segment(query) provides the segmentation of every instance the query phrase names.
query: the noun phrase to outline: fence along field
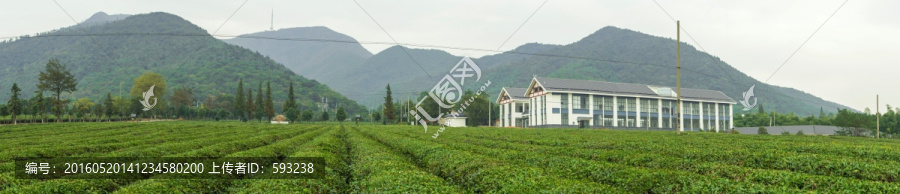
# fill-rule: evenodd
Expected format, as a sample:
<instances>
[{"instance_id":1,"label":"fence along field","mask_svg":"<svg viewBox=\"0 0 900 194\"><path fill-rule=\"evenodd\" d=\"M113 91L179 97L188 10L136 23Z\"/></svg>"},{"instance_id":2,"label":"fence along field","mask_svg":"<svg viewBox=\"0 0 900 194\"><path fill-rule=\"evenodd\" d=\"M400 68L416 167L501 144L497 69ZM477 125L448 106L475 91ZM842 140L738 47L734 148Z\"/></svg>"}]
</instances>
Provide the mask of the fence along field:
<instances>
[{"instance_id":1,"label":"fence along field","mask_svg":"<svg viewBox=\"0 0 900 194\"><path fill-rule=\"evenodd\" d=\"M329 193L386 192L449 192L454 193L493 192L611 192L633 193L656 192L809 192L900 193L900 141L841 137L803 136L767 136L707 133L686 133L679 136L673 132L553 129L450 128L436 139L414 126L307 124L276 125L227 122L204 122L180 121L144 123L77 123L3 126L0 133L0 193L94 192L184 192L188 193L209 192L257 193L284 192ZM108 179L62 179L50 180L14 179L13 157L96 157L274 157L324 157L326 163L316 170L326 175L319 179L156 179L132 180Z\"/></svg>"}]
</instances>

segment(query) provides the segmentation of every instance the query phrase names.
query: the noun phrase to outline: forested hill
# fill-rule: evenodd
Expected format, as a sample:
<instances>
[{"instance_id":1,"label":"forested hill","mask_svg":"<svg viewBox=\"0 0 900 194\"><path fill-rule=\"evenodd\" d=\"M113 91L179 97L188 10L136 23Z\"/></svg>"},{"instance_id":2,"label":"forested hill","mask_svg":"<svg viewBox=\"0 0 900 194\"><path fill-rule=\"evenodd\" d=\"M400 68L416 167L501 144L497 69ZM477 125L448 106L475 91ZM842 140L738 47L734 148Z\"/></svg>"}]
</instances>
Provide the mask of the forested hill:
<instances>
[{"instance_id":1,"label":"forested hill","mask_svg":"<svg viewBox=\"0 0 900 194\"><path fill-rule=\"evenodd\" d=\"M558 78L592 80L670 86L676 86L675 40L653 36L631 30L612 27L605 27L574 43L560 46L527 44L509 52L473 59L484 71L483 79L492 80L491 94L496 95L501 87L526 87L533 76L541 76ZM758 103L763 105L766 111L775 111L785 113L792 112L799 115L818 115L820 110L827 112L835 112L839 109L850 108L833 102L827 101L808 93L792 88L768 85L750 77L710 54L696 50L693 46L681 42L682 87L689 88L720 90L737 102L743 99L742 94L755 84L754 93ZM413 78L406 78L407 82L392 82L392 89L425 91L438 82L437 78L418 75ZM743 106L739 103L735 107L735 114L741 114ZM432 61L413 54L417 61ZM450 69L456 61L445 64L444 69ZM386 57L381 55L390 53L382 52L371 58ZM394 52L393 57L404 57ZM337 88L341 88L341 84L332 84ZM751 111L757 111L758 106Z\"/></svg>"},{"instance_id":2,"label":"forested hill","mask_svg":"<svg viewBox=\"0 0 900 194\"><path fill-rule=\"evenodd\" d=\"M333 75L338 73L352 70L356 68L373 54L364 48L351 37L334 31L326 27L317 26L315 27L300 27L260 32L242 35L236 38L222 40L228 43L244 47L262 53L283 64L290 69L300 75L326 83L343 78ZM315 41L317 40L330 40L328 41Z\"/></svg>"},{"instance_id":3,"label":"forested hill","mask_svg":"<svg viewBox=\"0 0 900 194\"><path fill-rule=\"evenodd\" d=\"M177 16L166 13L150 13L131 16L126 18L93 25L78 25L31 36L24 36L12 41L0 42L0 100L4 101L9 98L9 87L17 81L25 98L32 96L38 81L38 75L50 58L58 58L61 63L67 66L78 81L77 91L63 97L99 99L107 93L127 95L135 78L145 72L152 71L163 75L170 90L183 86L193 89L195 100L203 100L208 94L226 98L233 96L239 79L243 79L245 88L257 88L261 82L271 81L272 93L277 109L285 99L289 81L294 82L298 103L305 109L312 109L319 106L315 103L326 97L332 106L339 104L347 108L350 113L365 109L325 85L298 75L282 65L256 52L226 43L211 36L203 29Z\"/></svg>"},{"instance_id":4,"label":"forested hill","mask_svg":"<svg viewBox=\"0 0 900 194\"><path fill-rule=\"evenodd\" d=\"M653 36L631 30L612 27L605 27L574 43L540 52L524 59L506 64L497 64L495 68L488 69L483 77L493 80L498 86L519 87L526 87L533 75L561 78L593 80L672 86L676 86L676 49L675 40L667 38ZM833 102L827 101L813 95L796 89L765 84L743 73L716 57L704 52L699 51L692 46L681 42L682 87L717 90L722 91L737 102L735 113L739 115L743 106L738 102L742 99L742 94L755 84L754 94L759 103L764 105L765 111L792 112L799 115L818 115L821 107L827 112L835 112L839 108L850 108ZM758 107L750 111L757 111Z\"/></svg>"}]
</instances>

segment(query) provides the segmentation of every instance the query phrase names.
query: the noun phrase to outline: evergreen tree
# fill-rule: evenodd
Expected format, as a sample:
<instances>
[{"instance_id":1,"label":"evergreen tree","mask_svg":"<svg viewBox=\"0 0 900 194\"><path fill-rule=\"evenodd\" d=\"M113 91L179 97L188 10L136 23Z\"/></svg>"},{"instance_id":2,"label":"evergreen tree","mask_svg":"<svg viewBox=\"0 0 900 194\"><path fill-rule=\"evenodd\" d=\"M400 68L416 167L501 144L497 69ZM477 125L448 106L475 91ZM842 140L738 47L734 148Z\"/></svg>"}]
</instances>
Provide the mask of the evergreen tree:
<instances>
[{"instance_id":1,"label":"evergreen tree","mask_svg":"<svg viewBox=\"0 0 900 194\"><path fill-rule=\"evenodd\" d=\"M49 91L54 93L55 99L53 102L56 108L55 111L57 119L57 122L61 122L63 105L68 103L68 100L61 99L61 94L64 92L72 92L77 91L77 82L65 65L60 64L57 59L51 59L46 65L45 70L39 73L39 83L36 87L43 91Z\"/></svg>"},{"instance_id":2,"label":"evergreen tree","mask_svg":"<svg viewBox=\"0 0 900 194\"><path fill-rule=\"evenodd\" d=\"M314 113L310 110L305 110L304 112L303 110L302 117L301 115L303 121L312 121L314 115L313 115Z\"/></svg>"},{"instance_id":3,"label":"evergreen tree","mask_svg":"<svg viewBox=\"0 0 900 194\"><path fill-rule=\"evenodd\" d=\"M295 121L299 118L299 114L297 110L294 108L292 108L288 107L285 111L284 109L285 115L289 121L289 122L293 123Z\"/></svg>"},{"instance_id":4,"label":"evergreen tree","mask_svg":"<svg viewBox=\"0 0 900 194\"><path fill-rule=\"evenodd\" d=\"M336 118L339 122L343 122L346 119L347 115L347 114L344 108L343 107L339 107L336 114Z\"/></svg>"},{"instance_id":5,"label":"evergreen tree","mask_svg":"<svg viewBox=\"0 0 900 194\"><path fill-rule=\"evenodd\" d=\"M386 87L386 97L384 97L385 102L384 103L383 115L387 123L393 123L396 115L395 114L395 110L392 97L390 85L388 84Z\"/></svg>"},{"instance_id":6,"label":"evergreen tree","mask_svg":"<svg viewBox=\"0 0 900 194\"><path fill-rule=\"evenodd\" d=\"M39 91L41 90L34 92L38 94L36 94L33 106L34 111L35 111L39 114L42 124L44 121L44 113L46 112L45 105L45 101L43 95L43 91Z\"/></svg>"},{"instance_id":7,"label":"evergreen tree","mask_svg":"<svg viewBox=\"0 0 900 194\"><path fill-rule=\"evenodd\" d=\"M327 121L331 118L329 118L329 114L327 110L325 111L323 111L320 117L320 120L323 121Z\"/></svg>"},{"instance_id":8,"label":"evergreen tree","mask_svg":"<svg viewBox=\"0 0 900 194\"><path fill-rule=\"evenodd\" d=\"M764 114L765 112L762 104L759 104L759 106L758 113L760 114Z\"/></svg>"},{"instance_id":9,"label":"evergreen tree","mask_svg":"<svg viewBox=\"0 0 900 194\"><path fill-rule=\"evenodd\" d=\"M293 82L290 82L288 91L287 98L284 104L283 109L292 108L297 109L297 105L296 105L294 93L293 88Z\"/></svg>"},{"instance_id":10,"label":"evergreen tree","mask_svg":"<svg viewBox=\"0 0 900 194\"><path fill-rule=\"evenodd\" d=\"M248 88L247 93L247 98L248 98L246 103L247 105L246 109L247 111L247 119L249 122L251 118L253 118L254 111L258 109L257 108L255 102L253 101L253 97L252 88Z\"/></svg>"},{"instance_id":11,"label":"evergreen tree","mask_svg":"<svg viewBox=\"0 0 900 194\"><path fill-rule=\"evenodd\" d=\"M264 109L262 85L262 82L260 82L257 92L256 101L256 110L255 110L257 113L256 118L261 122L263 115Z\"/></svg>"},{"instance_id":12,"label":"evergreen tree","mask_svg":"<svg viewBox=\"0 0 900 194\"><path fill-rule=\"evenodd\" d=\"M381 119L381 114L379 112L375 111L373 111L371 115L373 119L373 121L380 121Z\"/></svg>"},{"instance_id":13,"label":"evergreen tree","mask_svg":"<svg viewBox=\"0 0 900 194\"><path fill-rule=\"evenodd\" d=\"M236 95L234 98L234 102L233 107L234 111L234 115L238 117L242 120L245 109L244 106L245 108L244 92L242 84L242 79L239 79L239 83L238 83Z\"/></svg>"},{"instance_id":14,"label":"evergreen tree","mask_svg":"<svg viewBox=\"0 0 900 194\"><path fill-rule=\"evenodd\" d=\"M270 121L275 115L274 106L273 104L271 91L270 82L267 81L266 93L266 97L264 107L265 105L265 110L264 110L267 117Z\"/></svg>"},{"instance_id":15,"label":"evergreen tree","mask_svg":"<svg viewBox=\"0 0 900 194\"><path fill-rule=\"evenodd\" d=\"M13 124L17 124L17 121L16 116L21 113L22 113L22 105L20 100L19 99L20 91L21 91L19 87L18 88L17 83L14 83L11 89L11 96L7 104L7 108L12 120L13 120Z\"/></svg>"},{"instance_id":16,"label":"evergreen tree","mask_svg":"<svg viewBox=\"0 0 900 194\"><path fill-rule=\"evenodd\" d=\"M111 93L108 93L104 102L104 106L106 107L105 112L106 117L107 115L107 119L108 123L110 121L110 117L115 114L115 107L113 102L114 102L112 98Z\"/></svg>"}]
</instances>

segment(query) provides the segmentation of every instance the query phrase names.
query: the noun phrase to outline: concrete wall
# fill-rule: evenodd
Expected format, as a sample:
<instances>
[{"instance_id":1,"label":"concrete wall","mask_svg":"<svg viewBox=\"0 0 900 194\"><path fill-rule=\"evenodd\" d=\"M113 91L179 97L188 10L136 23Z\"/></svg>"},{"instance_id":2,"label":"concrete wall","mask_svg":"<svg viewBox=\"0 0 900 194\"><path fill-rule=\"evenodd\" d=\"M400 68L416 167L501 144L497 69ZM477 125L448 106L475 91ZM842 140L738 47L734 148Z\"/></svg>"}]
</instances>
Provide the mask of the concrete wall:
<instances>
[{"instance_id":1,"label":"concrete wall","mask_svg":"<svg viewBox=\"0 0 900 194\"><path fill-rule=\"evenodd\" d=\"M842 130L838 127L834 126L812 125L799 125L795 126L766 126L768 134L773 135L780 135L782 132L787 131L793 135L802 130L805 135L834 135L836 131ZM742 134L757 134L759 127L737 127L736 130Z\"/></svg>"}]
</instances>

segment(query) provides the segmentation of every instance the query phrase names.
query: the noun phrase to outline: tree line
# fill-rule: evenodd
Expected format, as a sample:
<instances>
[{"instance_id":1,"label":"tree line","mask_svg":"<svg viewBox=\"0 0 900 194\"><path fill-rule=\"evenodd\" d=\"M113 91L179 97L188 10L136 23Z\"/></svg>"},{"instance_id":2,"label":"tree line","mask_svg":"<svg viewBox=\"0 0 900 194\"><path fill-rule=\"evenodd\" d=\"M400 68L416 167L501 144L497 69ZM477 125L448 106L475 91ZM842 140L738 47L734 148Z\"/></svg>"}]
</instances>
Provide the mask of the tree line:
<instances>
[{"instance_id":1,"label":"tree line","mask_svg":"<svg viewBox=\"0 0 900 194\"><path fill-rule=\"evenodd\" d=\"M53 121L58 122L90 121L94 122L128 120L144 118L187 119L234 119L244 121L257 120L261 122L271 120L276 116L277 110L273 101L271 84L267 81L264 89L261 81L253 95L254 89L249 87L245 90L241 78L234 95L222 94L208 94L201 100L195 98L194 90L185 86L178 87L168 96L166 82L162 75L152 72L145 72L134 81L131 91L125 96L114 96L108 92L104 98L92 99L85 97L74 99L63 96L77 90L78 80L73 76L68 68L56 59L51 59L40 73L38 89L31 98L25 99L21 98L21 89L16 82L12 84L10 98L6 104L0 104L0 123L6 118L11 123L28 122L32 123ZM288 91L288 97L280 108L290 122L301 121L343 121L347 119L347 113L343 107L332 108L324 107L315 114L311 109L303 110L295 99L293 82L291 82ZM147 101L153 107L147 107L140 101ZM51 95L45 97L45 91ZM145 96L145 92L152 94ZM329 114L334 114L333 119Z\"/></svg>"},{"instance_id":2,"label":"tree line","mask_svg":"<svg viewBox=\"0 0 900 194\"><path fill-rule=\"evenodd\" d=\"M470 90L466 90L460 99L466 100L473 99L467 106L460 103L453 104L452 108L446 109L439 106L437 102L432 99L427 92L421 92L415 99L425 99L420 106L424 110L435 118L439 113L443 113L445 117L451 113L460 110L461 106L466 106L460 114L466 115L466 126L488 126L490 121L497 121L499 118L499 105L490 102L491 96L486 91L478 95ZM371 111L370 120L377 122L382 122L382 124L395 124L412 122L416 122L415 115L409 112L418 112L416 105L420 102L414 99L410 99L403 101L393 99L392 92L389 83L385 88L384 103L375 109ZM432 124L440 124L436 122L429 122ZM443 104L449 104L447 101Z\"/></svg>"},{"instance_id":3,"label":"tree line","mask_svg":"<svg viewBox=\"0 0 900 194\"><path fill-rule=\"evenodd\" d=\"M858 112L846 109L838 109L836 113L825 113L823 108L820 108L819 115L815 116L800 117L791 113L765 112L764 106L760 105L757 112L750 114L734 115L734 123L735 127L757 127L778 126L801 125L823 125L836 126L842 129L836 135L859 136L874 136L879 133L881 137L896 137L900 136L900 107L896 107L886 104L886 112L878 113L873 113L869 108L865 108L863 112ZM876 128L881 129L876 132ZM880 116L880 119L875 118Z\"/></svg>"}]
</instances>

